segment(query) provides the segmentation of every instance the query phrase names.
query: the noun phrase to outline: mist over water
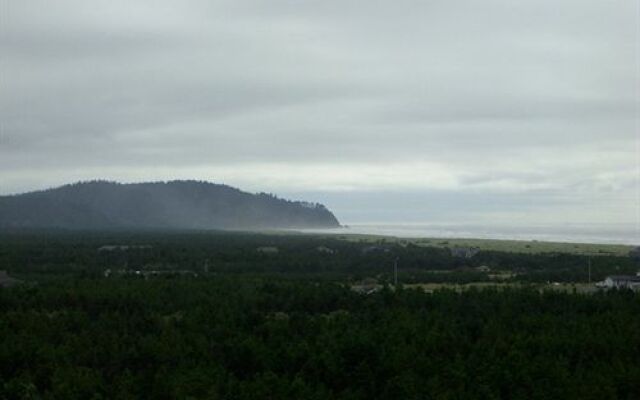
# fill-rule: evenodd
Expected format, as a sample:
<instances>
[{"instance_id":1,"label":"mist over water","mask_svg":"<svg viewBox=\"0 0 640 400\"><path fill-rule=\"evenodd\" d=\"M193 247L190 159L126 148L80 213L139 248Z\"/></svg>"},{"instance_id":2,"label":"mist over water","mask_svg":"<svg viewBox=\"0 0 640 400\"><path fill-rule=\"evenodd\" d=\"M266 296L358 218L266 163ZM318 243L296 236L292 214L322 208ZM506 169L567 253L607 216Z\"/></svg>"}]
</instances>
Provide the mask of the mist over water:
<instances>
[{"instance_id":1,"label":"mist over water","mask_svg":"<svg viewBox=\"0 0 640 400\"><path fill-rule=\"evenodd\" d=\"M345 223L343 228L315 230L306 230L304 232L346 234L361 234L391 236L406 238L469 238L507 240L539 241L577 243L640 245L640 232L635 226L609 226L594 224L590 224L559 226L519 226L497 225L452 224L392 223L358 223L354 224Z\"/></svg>"},{"instance_id":2,"label":"mist over water","mask_svg":"<svg viewBox=\"0 0 640 400\"><path fill-rule=\"evenodd\" d=\"M432 190L407 192L381 191L359 192L355 191L329 192L285 193L289 198L306 198L321 202L334 212L341 224L347 228L335 230L344 233L385 235L401 237L464 238L476 238L518 240L531 240L561 242L640 245L640 222L635 211L628 212L628 208L635 209L638 205L631 205L632 198L618 198L608 201L592 196L580 197L585 202L579 205L574 199L547 193L509 193L499 194L473 191L462 193Z\"/></svg>"}]
</instances>

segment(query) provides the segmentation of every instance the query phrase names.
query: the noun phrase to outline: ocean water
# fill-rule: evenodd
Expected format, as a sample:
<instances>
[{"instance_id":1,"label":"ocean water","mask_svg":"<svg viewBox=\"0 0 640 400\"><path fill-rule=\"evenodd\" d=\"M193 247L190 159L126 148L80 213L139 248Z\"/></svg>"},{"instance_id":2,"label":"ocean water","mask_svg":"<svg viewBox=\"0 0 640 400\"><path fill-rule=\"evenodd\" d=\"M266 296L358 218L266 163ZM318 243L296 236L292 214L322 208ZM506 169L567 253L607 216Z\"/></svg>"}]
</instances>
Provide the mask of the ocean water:
<instances>
[{"instance_id":1,"label":"ocean water","mask_svg":"<svg viewBox=\"0 0 640 400\"><path fill-rule=\"evenodd\" d=\"M465 238L536 241L579 243L640 245L640 230L634 226L582 225L548 226L499 226L452 224L368 224L364 223L350 224L346 223L344 227L335 229L305 230L305 232L342 234L361 234L391 236L406 238Z\"/></svg>"}]
</instances>

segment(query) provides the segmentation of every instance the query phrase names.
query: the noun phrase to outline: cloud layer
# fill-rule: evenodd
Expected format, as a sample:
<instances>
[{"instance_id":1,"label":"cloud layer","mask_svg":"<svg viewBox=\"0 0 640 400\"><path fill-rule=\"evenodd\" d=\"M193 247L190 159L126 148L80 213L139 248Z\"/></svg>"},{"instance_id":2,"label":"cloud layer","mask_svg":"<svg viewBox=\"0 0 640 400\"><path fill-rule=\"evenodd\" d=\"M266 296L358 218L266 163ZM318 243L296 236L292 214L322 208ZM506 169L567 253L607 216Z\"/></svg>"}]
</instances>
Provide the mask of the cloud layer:
<instances>
[{"instance_id":1,"label":"cloud layer","mask_svg":"<svg viewBox=\"0 0 640 400\"><path fill-rule=\"evenodd\" d=\"M329 199L367 193L445 193L477 202L476 217L490 215L486 205L506 195L515 196L508 213L532 213L539 216L562 215L573 220L638 223L638 66L637 5L627 0L586 2L576 0L515 2L504 0L450 2L406 0L361 2L353 0L271 1L90 1L0 0L0 86L0 193L10 193L81 179L108 178L126 181L191 178L225 182L251 190L315 195ZM375 197L361 196L361 209L376 209ZM527 199L538 199L541 207L526 207Z\"/></svg>"}]
</instances>

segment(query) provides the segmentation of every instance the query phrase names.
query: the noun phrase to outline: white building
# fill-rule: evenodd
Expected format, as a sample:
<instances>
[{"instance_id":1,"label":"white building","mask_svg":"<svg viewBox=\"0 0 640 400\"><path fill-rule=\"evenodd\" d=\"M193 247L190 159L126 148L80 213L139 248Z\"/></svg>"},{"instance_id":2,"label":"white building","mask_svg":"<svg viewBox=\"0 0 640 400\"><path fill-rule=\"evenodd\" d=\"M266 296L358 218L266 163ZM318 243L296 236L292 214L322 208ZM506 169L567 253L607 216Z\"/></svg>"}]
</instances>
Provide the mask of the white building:
<instances>
[{"instance_id":1,"label":"white building","mask_svg":"<svg viewBox=\"0 0 640 400\"><path fill-rule=\"evenodd\" d=\"M263 247L258 247L256 250L257 252L265 254L277 254L279 253L279 249L277 247L269 246L261 246Z\"/></svg>"},{"instance_id":2,"label":"white building","mask_svg":"<svg viewBox=\"0 0 640 400\"><path fill-rule=\"evenodd\" d=\"M480 252L480 248L476 247L454 247L450 249L450 251L452 256L458 258L462 258L469 259L473 257L479 253Z\"/></svg>"},{"instance_id":3,"label":"white building","mask_svg":"<svg viewBox=\"0 0 640 400\"><path fill-rule=\"evenodd\" d=\"M598 283L597 286L601 288L612 289L625 289L640 290L640 276L626 275L615 275L613 276L609 276L603 281Z\"/></svg>"}]
</instances>

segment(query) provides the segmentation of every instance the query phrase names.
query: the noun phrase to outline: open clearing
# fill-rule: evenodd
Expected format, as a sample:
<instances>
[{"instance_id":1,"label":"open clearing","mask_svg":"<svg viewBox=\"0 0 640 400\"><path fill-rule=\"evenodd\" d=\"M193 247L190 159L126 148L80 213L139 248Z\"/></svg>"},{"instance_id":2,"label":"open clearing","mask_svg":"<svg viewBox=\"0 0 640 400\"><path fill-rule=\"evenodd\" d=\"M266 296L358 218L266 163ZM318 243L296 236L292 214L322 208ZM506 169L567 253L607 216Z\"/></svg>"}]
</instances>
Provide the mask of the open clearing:
<instances>
[{"instance_id":1,"label":"open clearing","mask_svg":"<svg viewBox=\"0 0 640 400\"><path fill-rule=\"evenodd\" d=\"M594 256L607 255L626 256L635 247L629 245L607 244L573 243L549 242L535 241L484 239L464 239L458 238L454 239L438 238L403 238L369 235L336 235L345 240L376 243L387 243L412 244L422 246L426 246L443 248L462 247L476 247L482 250L523 253L533 254L542 253L566 253L580 255L590 255Z\"/></svg>"},{"instance_id":2,"label":"open clearing","mask_svg":"<svg viewBox=\"0 0 640 400\"><path fill-rule=\"evenodd\" d=\"M459 292L471 289L488 289L492 288L499 289L507 289L534 288L540 291L550 290L568 293L593 293L598 291L594 283L567 283L535 284L527 284L515 282L504 283L484 282L475 282L466 284L440 283L431 283L409 284L403 285L404 288L411 289L421 289L427 292L431 292L444 289L454 290Z\"/></svg>"}]
</instances>

